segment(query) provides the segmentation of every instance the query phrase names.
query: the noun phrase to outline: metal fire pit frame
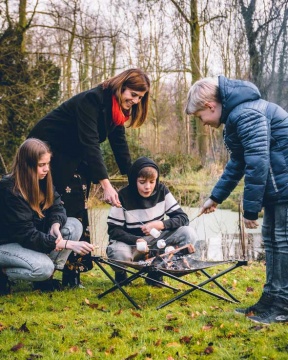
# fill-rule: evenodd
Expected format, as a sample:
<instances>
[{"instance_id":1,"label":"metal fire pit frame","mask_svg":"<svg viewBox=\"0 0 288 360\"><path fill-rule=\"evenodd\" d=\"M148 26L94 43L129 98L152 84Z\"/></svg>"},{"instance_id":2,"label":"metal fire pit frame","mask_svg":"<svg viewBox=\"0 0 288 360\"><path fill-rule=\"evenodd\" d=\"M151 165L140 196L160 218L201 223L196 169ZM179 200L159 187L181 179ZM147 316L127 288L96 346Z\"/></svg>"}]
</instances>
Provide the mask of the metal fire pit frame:
<instances>
[{"instance_id":1,"label":"metal fire pit frame","mask_svg":"<svg viewBox=\"0 0 288 360\"><path fill-rule=\"evenodd\" d=\"M112 287L98 295L99 299L116 290L119 289L122 293L132 304L136 309L142 309L127 292L122 288L139 278L148 279L160 284L164 287L171 289L175 292L179 292L180 290L168 284L161 283L154 279L149 278L147 274L151 271L156 271L163 275L168 277L188 286L189 286L189 289L184 291L167 301L159 305L156 309L160 309L185 296L197 290L201 291L218 299L236 303L240 302L226 289L215 280L241 266L247 265L247 261L245 260L205 262L201 261L198 261L200 267L195 267L192 269L183 269L179 270L169 269L165 269L151 263L143 264L136 262L129 262L112 260L101 256L92 256L92 260L103 272L110 280L113 284ZM109 265L110 267L125 271L130 275L126 279L118 284L104 266L105 265ZM198 284L192 283L182 279L183 276L199 271L207 277L207 280L203 281ZM232 264L231 266L213 276L212 276L204 269L215 267L224 264ZM211 282L213 282L219 289L225 293L228 297L223 296L206 289L202 287ZM195 259L195 266L197 262Z\"/></svg>"}]
</instances>

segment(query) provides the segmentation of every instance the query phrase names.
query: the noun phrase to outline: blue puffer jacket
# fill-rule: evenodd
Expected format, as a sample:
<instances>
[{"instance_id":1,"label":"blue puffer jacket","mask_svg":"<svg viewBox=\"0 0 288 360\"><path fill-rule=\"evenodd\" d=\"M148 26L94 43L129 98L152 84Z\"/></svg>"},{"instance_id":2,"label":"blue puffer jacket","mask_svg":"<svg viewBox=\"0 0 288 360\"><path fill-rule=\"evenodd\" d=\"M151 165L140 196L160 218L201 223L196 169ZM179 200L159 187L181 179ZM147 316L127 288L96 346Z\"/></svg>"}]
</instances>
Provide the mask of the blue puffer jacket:
<instances>
[{"instance_id":1,"label":"blue puffer jacket","mask_svg":"<svg viewBox=\"0 0 288 360\"><path fill-rule=\"evenodd\" d=\"M245 183L243 199L244 218L252 220L256 220L263 206L271 204L288 202L288 113L278 105L263 100L257 87L248 81L231 80L219 75L219 86L222 105L221 123L225 124L224 135L224 141L230 153L230 158L221 177L213 189L211 198L218 203L222 203L227 198L243 176L245 176Z\"/></svg>"}]
</instances>

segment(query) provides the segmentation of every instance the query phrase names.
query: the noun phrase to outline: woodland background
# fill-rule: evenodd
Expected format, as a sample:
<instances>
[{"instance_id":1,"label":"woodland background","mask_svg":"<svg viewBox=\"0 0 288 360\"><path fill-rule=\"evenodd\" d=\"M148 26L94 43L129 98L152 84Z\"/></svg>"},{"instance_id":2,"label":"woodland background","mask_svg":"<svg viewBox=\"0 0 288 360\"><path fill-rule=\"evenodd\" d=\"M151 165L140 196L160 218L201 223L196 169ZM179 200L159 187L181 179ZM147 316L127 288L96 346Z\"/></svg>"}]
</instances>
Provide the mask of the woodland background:
<instances>
[{"instance_id":1,"label":"woodland background","mask_svg":"<svg viewBox=\"0 0 288 360\"><path fill-rule=\"evenodd\" d=\"M258 86L264 98L277 103L288 110L288 38L287 30L288 0L63 0L0 0L0 173L6 173L16 149L36 122L51 109L75 94L95 86L103 80L131 67L140 67L149 75L152 85L150 109L147 123L138 130L127 129L127 135L133 158L139 155L150 155L161 162L162 168L168 172L171 166L176 166L178 174L214 163L223 164L227 161L227 152L221 140L222 132L205 127L193 118L185 115L184 108L187 92L192 83L202 77L223 74L228 77L251 80ZM110 173L117 172L108 143L103 145L103 151Z\"/></svg>"}]
</instances>

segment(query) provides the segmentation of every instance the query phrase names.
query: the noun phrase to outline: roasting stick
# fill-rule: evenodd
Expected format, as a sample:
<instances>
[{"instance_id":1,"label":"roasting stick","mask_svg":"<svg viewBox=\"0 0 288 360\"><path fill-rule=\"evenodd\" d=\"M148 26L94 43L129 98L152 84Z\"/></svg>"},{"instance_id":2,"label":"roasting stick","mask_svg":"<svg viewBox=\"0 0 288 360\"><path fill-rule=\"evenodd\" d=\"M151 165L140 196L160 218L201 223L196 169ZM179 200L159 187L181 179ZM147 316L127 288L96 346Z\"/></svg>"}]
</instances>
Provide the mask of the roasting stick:
<instances>
[{"instance_id":1,"label":"roasting stick","mask_svg":"<svg viewBox=\"0 0 288 360\"><path fill-rule=\"evenodd\" d=\"M203 214L203 213L204 212L200 213L189 221L190 224L192 222Z\"/></svg>"},{"instance_id":2,"label":"roasting stick","mask_svg":"<svg viewBox=\"0 0 288 360\"><path fill-rule=\"evenodd\" d=\"M133 214L131 213L126 209L122 206L121 207L128 215L128 212L130 216L131 216L138 221L143 225L145 225L140 219Z\"/></svg>"},{"instance_id":3,"label":"roasting stick","mask_svg":"<svg viewBox=\"0 0 288 360\"><path fill-rule=\"evenodd\" d=\"M194 253L195 251L195 249L193 245L191 244L187 244L183 246L178 248L162 254L157 257L162 257L161 258L172 254L173 255L178 252L182 250L187 248L188 252L190 253ZM153 258L146 259L145 262L152 262L156 257L151 257Z\"/></svg>"}]
</instances>

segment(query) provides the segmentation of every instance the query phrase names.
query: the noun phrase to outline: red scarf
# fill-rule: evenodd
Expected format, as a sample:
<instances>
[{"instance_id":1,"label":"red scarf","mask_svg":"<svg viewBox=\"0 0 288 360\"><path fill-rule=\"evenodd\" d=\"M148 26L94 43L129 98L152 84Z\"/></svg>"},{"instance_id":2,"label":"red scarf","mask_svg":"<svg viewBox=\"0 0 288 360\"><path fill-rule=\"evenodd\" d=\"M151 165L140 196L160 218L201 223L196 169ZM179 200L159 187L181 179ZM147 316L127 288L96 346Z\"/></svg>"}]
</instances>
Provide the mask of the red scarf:
<instances>
[{"instance_id":1,"label":"red scarf","mask_svg":"<svg viewBox=\"0 0 288 360\"><path fill-rule=\"evenodd\" d=\"M125 125L123 124L128 120L130 116L130 112L128 111L123 111L120 106L114 94L112 97L112 115L113 123L117 126L121 125L121 126Z\"/></svg>"}]
</instances>

